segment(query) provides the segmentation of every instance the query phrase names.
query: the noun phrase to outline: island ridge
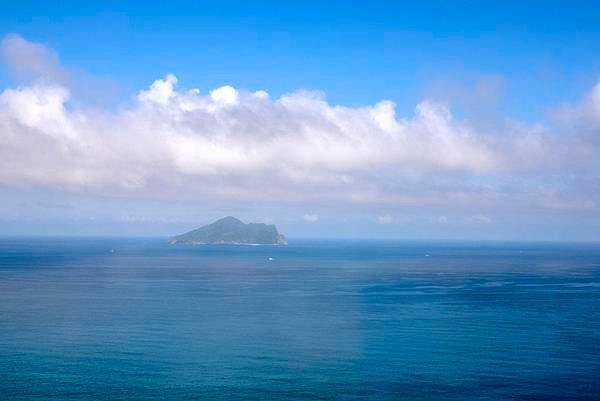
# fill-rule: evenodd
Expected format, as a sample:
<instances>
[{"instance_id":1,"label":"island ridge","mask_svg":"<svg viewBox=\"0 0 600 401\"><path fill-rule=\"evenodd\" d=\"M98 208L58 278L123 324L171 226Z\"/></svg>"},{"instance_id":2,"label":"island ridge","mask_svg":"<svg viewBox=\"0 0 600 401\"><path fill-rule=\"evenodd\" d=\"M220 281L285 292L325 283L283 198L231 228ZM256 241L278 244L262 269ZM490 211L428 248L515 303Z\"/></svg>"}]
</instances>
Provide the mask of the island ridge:
<instances>
[{"instance_id":1,"label":"island ridge","mask_svg":"<svg viewBox=\"0 0 600 401\"><path fill-rule=\"evenodd\" d=\"M287 240L284 235L280 234L274 224L269 225L262 223L250 223L246 224L234 217L229 216L218 220L213 223L183 234L170 238L168 243L175 244L181 243L197 245L204 244L220 244L243 245L287 245Z\"/></svg>"}]
</instances>

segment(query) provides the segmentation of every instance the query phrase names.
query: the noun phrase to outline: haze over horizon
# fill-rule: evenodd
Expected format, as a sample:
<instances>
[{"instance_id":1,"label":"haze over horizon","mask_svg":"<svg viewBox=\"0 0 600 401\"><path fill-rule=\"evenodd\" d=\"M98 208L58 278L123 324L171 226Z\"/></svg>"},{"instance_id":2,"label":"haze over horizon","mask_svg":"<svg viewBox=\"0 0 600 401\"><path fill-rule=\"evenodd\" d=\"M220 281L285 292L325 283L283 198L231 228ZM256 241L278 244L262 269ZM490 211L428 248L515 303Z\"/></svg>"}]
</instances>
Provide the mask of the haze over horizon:
<instances>
[{"instance_id":1,"label":"haze over horizon","mask_svg":"<svg viewBox=\"0 0 600 401\"><path fill-rule=\"evenodd\" d=\"M200 6L174 1L169 10L143 3L88 5L66 2L61 5L28 7L26 2L4 6L0 24L0 235L118 235L171 236L231 214L245 221L273 223L288 237L419 238L600 241L600 32L597 27L598 8L591 2L572 9L561 3L494 4L455 8L445 4L403 5L374 2L369 10L348 4L296 6L267 2L258 6L229 2Z\"/></svg>"}]
</instances>

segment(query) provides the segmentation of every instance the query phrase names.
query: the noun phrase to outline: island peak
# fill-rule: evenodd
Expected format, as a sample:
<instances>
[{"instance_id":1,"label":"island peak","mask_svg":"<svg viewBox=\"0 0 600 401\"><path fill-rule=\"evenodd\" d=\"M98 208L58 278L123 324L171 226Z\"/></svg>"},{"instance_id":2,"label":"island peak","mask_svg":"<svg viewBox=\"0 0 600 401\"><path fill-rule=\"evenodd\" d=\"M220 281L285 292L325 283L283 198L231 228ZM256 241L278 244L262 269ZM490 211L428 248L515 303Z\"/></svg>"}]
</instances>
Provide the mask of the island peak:
<instances>
[{"instance_id":1,"label":"island peak","mask_svg":"<svg viewBox=\"0 0 600 401\"><path fill-rule=\"evenodd\" d=\"M179 243L199 245L204 244L220 244L243 245L287 245L286 237L279 233L275 225L271 224L257 223L245 223L238 219L232 216L226 216L212 223L186 233L170 238L168 243L175 244Z\"/></svg>"}]
</instances>

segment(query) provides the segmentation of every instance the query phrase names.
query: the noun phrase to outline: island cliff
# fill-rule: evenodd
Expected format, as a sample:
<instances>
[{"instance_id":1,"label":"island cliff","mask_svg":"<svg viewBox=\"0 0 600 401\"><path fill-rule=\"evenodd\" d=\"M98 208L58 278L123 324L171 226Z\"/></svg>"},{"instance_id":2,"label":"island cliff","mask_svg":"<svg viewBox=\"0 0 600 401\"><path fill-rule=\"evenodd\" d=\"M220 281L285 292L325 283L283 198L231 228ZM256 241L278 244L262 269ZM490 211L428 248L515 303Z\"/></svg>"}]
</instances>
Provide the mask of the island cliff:
<instances>
[{"instance_id":1,"label":"island cliff","mask_svg":"<svg viewBox=\"0 0 600 401\"><path fill-rule=\"evenodd\" d=\"M246 224L234 217L230 216L218 220L213 223L183 234L170 238L168 243L175 244L181 243L188 244L210 244L263 245L287 245L287 241L285 237L279 233L275 225L269 225L261 223L250 223Z\"/></svg>"}]
</instances>

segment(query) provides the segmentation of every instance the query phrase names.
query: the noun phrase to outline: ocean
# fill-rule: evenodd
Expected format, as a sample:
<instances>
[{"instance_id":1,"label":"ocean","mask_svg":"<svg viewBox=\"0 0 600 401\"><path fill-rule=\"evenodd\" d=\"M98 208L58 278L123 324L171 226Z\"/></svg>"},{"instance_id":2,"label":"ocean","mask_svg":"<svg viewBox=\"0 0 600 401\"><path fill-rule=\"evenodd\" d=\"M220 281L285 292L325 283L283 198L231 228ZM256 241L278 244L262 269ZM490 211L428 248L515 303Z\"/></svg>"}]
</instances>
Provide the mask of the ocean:
<instances>
[{"instance_id":1,"label":"ocean","mask_svg":"<svg viewBox=\"0 0 600 401\"><path fill-rule=\"evenodd\" d=\"M0 238L0 400L532 400L600 400L600 244L583 244L419 241L290 240L290 246L202 246L168 245L164 239Z\"/></svg>"}]
</instances>

